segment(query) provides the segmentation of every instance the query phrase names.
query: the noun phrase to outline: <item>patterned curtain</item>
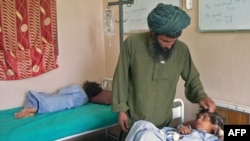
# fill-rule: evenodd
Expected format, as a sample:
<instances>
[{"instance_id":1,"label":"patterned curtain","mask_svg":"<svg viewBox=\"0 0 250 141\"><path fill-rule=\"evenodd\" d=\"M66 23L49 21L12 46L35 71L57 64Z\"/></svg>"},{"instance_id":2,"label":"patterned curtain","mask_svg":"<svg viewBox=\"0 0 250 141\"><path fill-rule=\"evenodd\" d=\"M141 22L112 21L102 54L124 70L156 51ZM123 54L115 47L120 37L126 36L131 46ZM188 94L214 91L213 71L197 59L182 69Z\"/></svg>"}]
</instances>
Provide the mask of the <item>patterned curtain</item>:
<instances>
[{"instance_id":1,"label":"patterned curtain","mask_svg":"<svg viewBox=\"0 0 250 141\"><path fill-rule=\"evenodd\" d=\"M29 78L34 77L54 69L58 68L57 59L58 54L57 41L56 9L56 0L0 0L0 80L16 80Z\"/></svg>"}]
</instances>

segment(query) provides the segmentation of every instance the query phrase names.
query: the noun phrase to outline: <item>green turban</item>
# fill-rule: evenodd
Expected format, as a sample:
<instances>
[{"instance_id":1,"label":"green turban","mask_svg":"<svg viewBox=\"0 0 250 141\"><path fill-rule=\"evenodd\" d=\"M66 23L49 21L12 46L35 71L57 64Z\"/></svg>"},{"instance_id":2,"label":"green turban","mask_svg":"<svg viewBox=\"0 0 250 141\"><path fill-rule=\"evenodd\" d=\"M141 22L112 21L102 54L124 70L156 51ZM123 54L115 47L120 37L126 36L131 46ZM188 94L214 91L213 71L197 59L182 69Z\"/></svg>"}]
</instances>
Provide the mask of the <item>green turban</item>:
<instances>
[{"instance_id":1,"label":"green turban","mask_svg":"<svg viewBox=\"0 0 250 141\"><path fill-rule=\"evenodd\" d=\"M148 24L150 31L160 34L165 34L167 35L174 34L181 31L189 25L191 20L189 16L186 12L179 8L179 7L168 4L159 3L149 14L147 18Z\"/></svg>"}]
</instances>

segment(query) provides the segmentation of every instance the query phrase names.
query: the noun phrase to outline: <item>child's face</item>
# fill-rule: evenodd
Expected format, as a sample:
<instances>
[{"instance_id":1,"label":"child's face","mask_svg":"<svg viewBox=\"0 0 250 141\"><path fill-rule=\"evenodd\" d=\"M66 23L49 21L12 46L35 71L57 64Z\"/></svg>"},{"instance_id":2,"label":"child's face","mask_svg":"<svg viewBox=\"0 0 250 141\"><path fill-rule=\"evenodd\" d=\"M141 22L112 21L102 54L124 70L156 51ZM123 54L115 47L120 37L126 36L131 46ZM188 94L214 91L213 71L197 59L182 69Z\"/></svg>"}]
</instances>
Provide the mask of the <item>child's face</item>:
<instances>
[{"instance_id":1,"label":"child's face","mask_svg":"<svg viewBox=\"0 0 250 141\"><path fill-rule=\"evenodd\" d=\"M199 114L197 117L195 124L197 130L204 130L209 133L213 133L214 127L214 126L210 120L210 117L208 113L201 113L203 114Z\"/></svg>"}]
</instances>

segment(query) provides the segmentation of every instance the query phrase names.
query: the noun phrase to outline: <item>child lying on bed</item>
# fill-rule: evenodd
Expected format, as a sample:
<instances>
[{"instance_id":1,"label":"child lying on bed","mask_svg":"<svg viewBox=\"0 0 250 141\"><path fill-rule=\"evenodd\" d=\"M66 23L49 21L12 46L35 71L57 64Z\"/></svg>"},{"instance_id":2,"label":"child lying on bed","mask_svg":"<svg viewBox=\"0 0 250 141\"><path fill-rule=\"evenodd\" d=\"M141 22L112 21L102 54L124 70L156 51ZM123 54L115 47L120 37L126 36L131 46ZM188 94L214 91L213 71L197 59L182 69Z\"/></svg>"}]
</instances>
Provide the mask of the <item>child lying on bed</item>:
<instances>
[{"instance_id":1,"label":"child lying on bed","mask_svg":"<svg viewBox=\"0 0 250 141\"><path fill-rule=\"evenodd\" d=\"M125 140L126 141L180 141L216 141L223 140L223 136L224 120L219 114L215 113L211 113L204 109L201 109L197 115L194 127L194 129L191 128L191 126L184 126L182 125L177 128L167 127L165 127L161 129L159 129L154 125L150 122L141 120L134 123L134 124L130 130Z\"/></svg>"},{"instance_id":2,"label":"child lying on bed","mask_svg":"<svg viewBox=\"0 0 250 141\"><path fill-rule=\"evenodd\" d=\"M24 102L23 109L19 112L14 114L16 118L21 118L30 116L34 116L35 113L44 113L60 111L73 108L74 107L80 106L88 102L88 98L85 92L80 86L76 85L71 85L65 87L61 89L56 93L52 94L48 94L44 92L38 92L30 90L29 90L27 94Z\"/></svg>"},{"instance_id":3,"label":"child lying on bed","mask_svg":"<svg viewBox=\"0 0 250 141\"><path fill-rule=\"evenodd\" d=\"M103 90L99 83L86 81L83 86L83 88L77 85L75 85L67 86L63 88L56 93L52 94L48 94L43 92L38 92L30 90L27 94L24 103L23 108L21 111L14 114L16 118L21 118L25 117L34 116L35 113L44 113L60 111L73 108L79 106L83 105L89 101L101 104L111 104L111 97L112 99L111 91ZM105 97L103 96L105 93Z\"/></svg>"}]
</instances>

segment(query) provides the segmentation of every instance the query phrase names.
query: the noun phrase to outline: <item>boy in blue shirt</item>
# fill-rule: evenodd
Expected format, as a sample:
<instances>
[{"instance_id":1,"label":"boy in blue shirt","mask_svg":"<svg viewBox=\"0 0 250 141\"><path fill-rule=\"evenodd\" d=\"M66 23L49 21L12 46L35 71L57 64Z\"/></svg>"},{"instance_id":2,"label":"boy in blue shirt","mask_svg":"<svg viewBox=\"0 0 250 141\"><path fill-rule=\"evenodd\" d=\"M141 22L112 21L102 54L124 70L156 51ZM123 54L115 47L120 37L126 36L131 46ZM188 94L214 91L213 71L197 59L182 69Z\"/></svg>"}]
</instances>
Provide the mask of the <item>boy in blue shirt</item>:
<instances>
[{"instance_id":1,"label":"boy in blue shirt","mask_svg":"<svg viewBox=\"0 0 250 141\"><path fill-rule=\"evenodd\" d=\"M216 112L212 113L205 109L201 109L197 115L193 130L191 126L187 126L181 125L176 128L168 127L164 127L161 129L158 128L150 122L142 120L139 121L134 124L129 132L125 141L180 141L178 140L185 141L218 141L223 140L224 132L223 133L224 125L224 118Z\"/></svg>"}]
</instances>

